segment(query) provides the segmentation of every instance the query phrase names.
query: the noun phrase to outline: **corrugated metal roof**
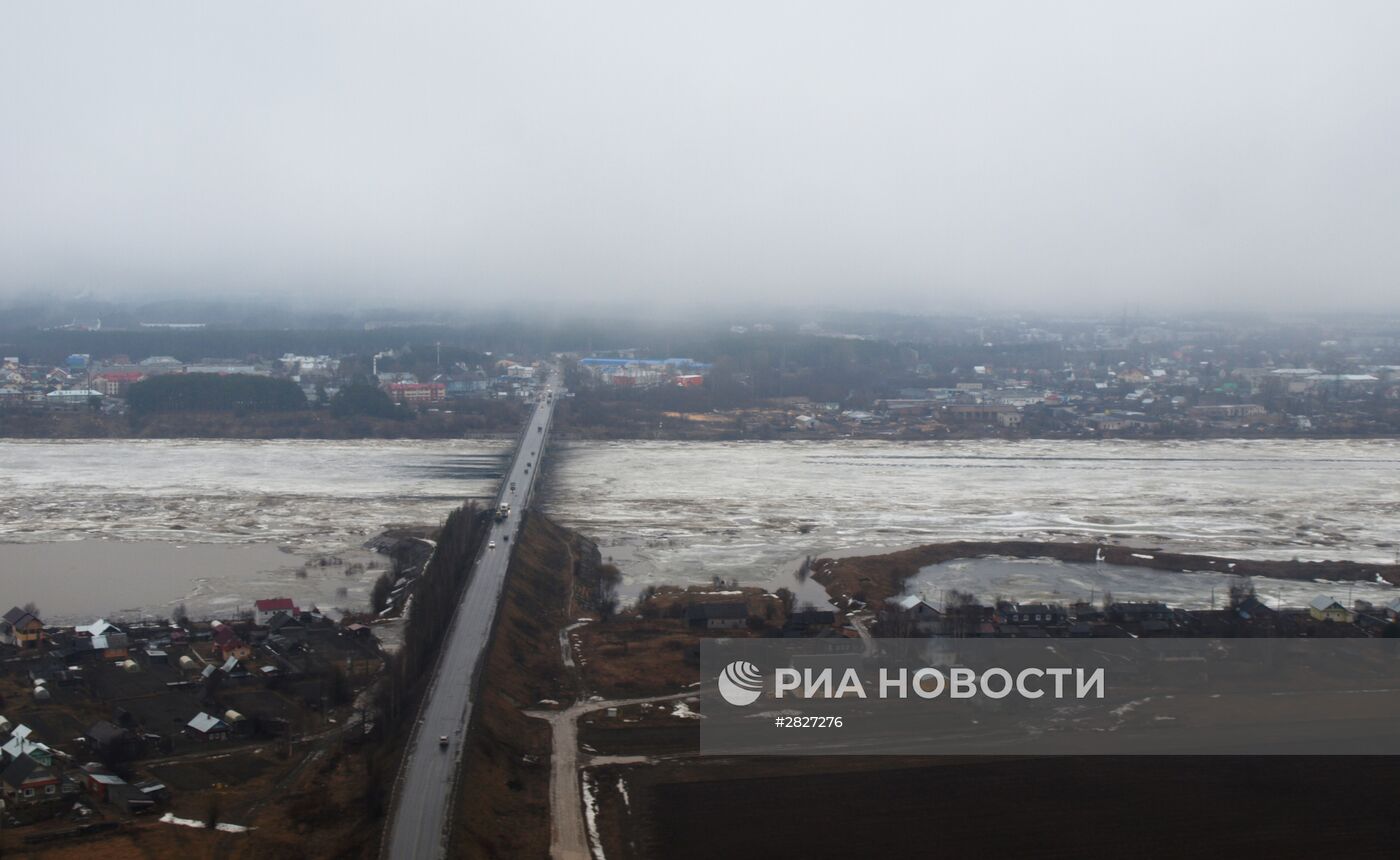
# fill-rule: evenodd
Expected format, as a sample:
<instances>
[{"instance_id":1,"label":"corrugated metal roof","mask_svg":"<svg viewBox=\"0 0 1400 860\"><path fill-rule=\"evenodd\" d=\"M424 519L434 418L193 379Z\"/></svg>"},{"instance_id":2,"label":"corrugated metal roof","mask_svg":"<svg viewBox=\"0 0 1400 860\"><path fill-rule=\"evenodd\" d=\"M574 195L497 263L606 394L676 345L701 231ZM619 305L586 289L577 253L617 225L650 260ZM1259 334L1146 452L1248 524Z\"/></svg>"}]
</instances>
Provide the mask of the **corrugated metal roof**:
<instances>
[{"instance_id":1,"label":"corrugated metal roof","mask_svg":"<svg viewBox=\"0 0 1400 860\"><path fill-rule=\"evenodd\" d=\"M200 733L207 733L220 730L226 731L228 727L224 721L202 711L189 721L188 727Z\"/></svg>"}]
</instances>

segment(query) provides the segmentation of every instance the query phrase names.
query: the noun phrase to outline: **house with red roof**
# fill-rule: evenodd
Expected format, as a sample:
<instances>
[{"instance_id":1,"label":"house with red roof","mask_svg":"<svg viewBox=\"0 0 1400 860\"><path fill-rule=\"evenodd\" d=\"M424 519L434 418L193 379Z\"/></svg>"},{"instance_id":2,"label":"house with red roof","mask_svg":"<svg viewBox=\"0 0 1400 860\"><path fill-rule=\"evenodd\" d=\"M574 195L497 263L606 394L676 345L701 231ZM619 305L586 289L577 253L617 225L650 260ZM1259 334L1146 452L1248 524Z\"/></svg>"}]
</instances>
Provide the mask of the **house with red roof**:
<instances>
[{"instance_id":1,"label":"house with red roof","mask_svg":"<svg viewBox=\"0 0 1400 860\"><path fill-rule=\"evenodd\" d=\"M251 647L239 636L232 626L214 620L211 629L215 652L223 659L234 658L238 660L248 659L252 653Z\"/></svg>"},{"instance_id":2,"label":"house with red roof","mask_svg":"<svg viewBox=\"0 0 1400 860\"><path fill-rule=\"evenodd\" d=\"M266 626L273 616L279 612L284 612L294 617L300 615L300 611L292 599L283 597L255 601L254 623L259 626Z\"/></svg>"},{"instance_id":3,"label":"house with red roof","mask_svg":"<svg viewBox=\"0 0 1400 860\"><path fill-rule=\"evenodd\" d=\"M89 387L108 396L124 396L131 384L140 381L145 378L145 373L137 371L109 371L94 376L90 381Z\"/></svg>"}]
</instances>

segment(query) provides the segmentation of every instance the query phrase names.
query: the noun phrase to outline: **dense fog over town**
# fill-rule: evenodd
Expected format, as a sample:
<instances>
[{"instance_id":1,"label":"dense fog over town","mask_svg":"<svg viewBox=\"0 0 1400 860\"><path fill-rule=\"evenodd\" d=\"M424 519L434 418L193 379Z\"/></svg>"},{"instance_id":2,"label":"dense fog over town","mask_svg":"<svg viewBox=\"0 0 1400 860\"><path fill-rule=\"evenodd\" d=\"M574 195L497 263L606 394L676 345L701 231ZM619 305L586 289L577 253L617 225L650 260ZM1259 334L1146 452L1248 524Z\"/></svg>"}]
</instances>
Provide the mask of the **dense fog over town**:
<instances>
[{"instance_id":1,"label":"dense fog over town","mask_svg":"<svg viewBox=\"0 0 1400 860\"><path fill-rule=\"evenodd\" d=\"M1390 167L1400 119L1393 85L1400 61L1392 47L1400 14L1392 4L1182 3L1149 8L1088 3L711 3L698 7L618 2L585 4L240 4L215 8L156 2L10 4L0 27L0 189L0 296L288 295L465 306L644 301L652 304L766 300L936 312L951 308L1091 306L1129 302L1160 308L1393 306L1399 263L1400 175Z\"/></svg>"}]
</instances>

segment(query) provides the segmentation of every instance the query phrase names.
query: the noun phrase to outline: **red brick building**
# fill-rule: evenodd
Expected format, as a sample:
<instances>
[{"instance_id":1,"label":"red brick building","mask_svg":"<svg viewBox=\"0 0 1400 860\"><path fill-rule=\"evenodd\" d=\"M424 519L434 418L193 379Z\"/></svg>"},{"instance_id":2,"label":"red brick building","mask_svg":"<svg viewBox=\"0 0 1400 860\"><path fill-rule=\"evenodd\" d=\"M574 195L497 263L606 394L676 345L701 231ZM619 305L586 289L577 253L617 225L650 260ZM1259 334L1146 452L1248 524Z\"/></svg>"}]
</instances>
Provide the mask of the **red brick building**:
<instances>
[{"instance_id":1,"label":"red brick building","mask_svg":"<svg viewBox=\"0 0 1400 860\"><path fill-rule=\"evenodd\" d=\"M131 385L145 378L145 374L137 371L130 372L108 372L94 376L90 382L89 387L107 396L124 396Z\"/></svg>"},{"instance_id":2,"label":"red brick building","mask_svg":"<svg viewBox=\"0 0 1400 860\"><path fill-rule=\"evenodd\" d=\"M395 403L406 403L411 404L440 402L446 399L446 385L442 383L391 383L385 387L387 392Z\"/></svg>"}]
</instances>

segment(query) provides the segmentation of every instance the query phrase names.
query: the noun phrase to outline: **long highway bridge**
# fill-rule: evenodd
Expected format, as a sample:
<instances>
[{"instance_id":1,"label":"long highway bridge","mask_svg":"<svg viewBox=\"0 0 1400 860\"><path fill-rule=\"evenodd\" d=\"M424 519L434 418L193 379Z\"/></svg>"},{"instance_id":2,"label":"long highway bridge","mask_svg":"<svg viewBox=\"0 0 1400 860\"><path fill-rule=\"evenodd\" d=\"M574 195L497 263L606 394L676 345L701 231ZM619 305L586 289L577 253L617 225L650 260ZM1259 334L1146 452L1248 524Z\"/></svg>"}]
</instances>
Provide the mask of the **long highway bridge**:
<instances>
[{"instance_id":1,"label":"long highway bridge","mask_svg":"<svg viewBox=\"0 0 1400 860\"><path fill-rule=\"evenodd\" d=\"M552 396L540 395L501 483L496 504L510 504L511 516L495 523L477 559L442 647L431 683L403 759L382 854L390 860L416 860L446 856L453 800L481 670L494 623L511 554L518 541L521 513L527 508L551 426L554 404L562 381L558 369L552 369L541 390L552 392Z\"/></svg>"}]
</instances>

